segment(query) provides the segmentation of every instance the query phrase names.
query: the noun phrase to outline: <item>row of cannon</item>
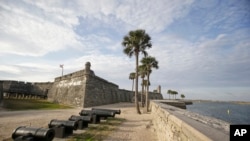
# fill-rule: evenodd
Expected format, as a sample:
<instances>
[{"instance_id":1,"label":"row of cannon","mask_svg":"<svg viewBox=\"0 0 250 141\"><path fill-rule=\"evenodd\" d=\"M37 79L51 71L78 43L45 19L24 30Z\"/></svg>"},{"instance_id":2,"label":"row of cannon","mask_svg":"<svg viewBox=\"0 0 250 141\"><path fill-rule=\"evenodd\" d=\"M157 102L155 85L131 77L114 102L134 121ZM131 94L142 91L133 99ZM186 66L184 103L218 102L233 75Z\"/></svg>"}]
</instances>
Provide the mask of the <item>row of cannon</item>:
<instances>
[{"instance_id":1,"label":"row of cannon","mask_svg":"<svg viewBox=\"0 0 250 141\"><path fill-rule=\"evenodd\" d=\"M79 116L75 115L73 115L67 120L62 120L52 119L48 125L48 128L41 128L31 127L21 126L15 129L12 134L12 139L15 141L52 141L55 137L59 138L63 138L73 134L73 130L80 130L84 129L88 127L88 124L97 124L101 122L101 120L106 119L110 117L115 117L116 114L120 114L122 110L106 109L97 108L93 108L90 110L84 110L84 109L79 112Z\"/></svg>"}]
</instances>

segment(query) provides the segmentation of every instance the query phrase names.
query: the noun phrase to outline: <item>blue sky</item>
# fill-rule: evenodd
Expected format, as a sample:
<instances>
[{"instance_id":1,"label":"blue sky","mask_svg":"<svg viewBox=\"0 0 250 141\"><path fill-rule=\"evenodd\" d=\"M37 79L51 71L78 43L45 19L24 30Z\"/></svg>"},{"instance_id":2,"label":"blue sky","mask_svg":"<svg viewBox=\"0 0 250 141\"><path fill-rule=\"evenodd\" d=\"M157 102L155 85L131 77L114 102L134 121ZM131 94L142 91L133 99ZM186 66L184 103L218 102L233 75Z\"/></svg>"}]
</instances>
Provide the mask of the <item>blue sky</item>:
<instances>
[{"instance_id":1,"label":"blue sky","mask_svg":"<svg viewBox=\"0 0 250 141\"><path fill-rule=\"evenodd\" d=\"M135 62L134 58L130 58L123 54L121 43L123 38L130 30L143 29L151 36L153 47L148 50L149 55L154 56L159 62L159 70L153 70L151 77L151 90L155 89L158 85L161 85L163 97L168 97L166 92L169 88L185 94L186 98L195 99L230 100L239 100L250 101L250 0L227 0L225 1L215 0L141 0L71 0L73 1L63 0L41 1L25 0L0 0L0 80L14 80L34 82L43 82L52 81L57 77L61 75L61 69L58 64L64 64L64 73L67 74L84 68L85 62L90 61L95 74L111 82L118 84L121 89L131 89L131 82L128 78L129 73L134 71Z\"/></svg>"}]
</instances>

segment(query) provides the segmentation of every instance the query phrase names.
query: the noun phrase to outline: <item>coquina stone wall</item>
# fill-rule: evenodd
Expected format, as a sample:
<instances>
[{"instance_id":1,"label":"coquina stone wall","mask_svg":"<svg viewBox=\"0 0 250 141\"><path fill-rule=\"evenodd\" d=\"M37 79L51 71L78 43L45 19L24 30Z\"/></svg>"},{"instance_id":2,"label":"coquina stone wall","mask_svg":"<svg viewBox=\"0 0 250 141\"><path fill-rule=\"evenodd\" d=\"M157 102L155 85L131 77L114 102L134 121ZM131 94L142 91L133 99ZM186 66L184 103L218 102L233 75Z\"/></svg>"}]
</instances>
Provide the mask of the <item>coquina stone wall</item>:
<instances>
[{"instance_id":1,"label":"coquina stone wall","mask_svg":"<svg viewBox=\"0 0 250 141\"><path fill-rule=\"evenodd\" d=\"M121 98L119 94L118 85L114 84L103 79L99 77L95 76L90 76L88 79L88 80L85 87L85 93L84 102L83 106L85 107L102 105L114 103L120 102Z\"/></svg>"},{"instance_id":2,"label":"coquina stone wall","mask_svg":"<svg viewBox=\"0 0 250 141\"><path fill-rule=\"evenodd\" d=\"M84 74L84 70L81 70L79 71L65 75L64 76L55 78L55 80L53 84L51 89L48 94L48 100L58 103L66 104L69 105L82 106L83 104L83 99L85 95L85 90L86 78Z\"/></svg>"},{"instance_id":3,"label":"coquina stone wall","mask_svg":"<svg viewBox=\"0 0 250 141\"><path fill-rule=\"evenodd\" d=\"M118 94L119 92L120 98L120 102L132 102L132 100L134 96L134 92L127 90L123 89L119 89Z\"/></svg>"},{"instance_id":4,"label":"coquina stone wall","mask_svg":"<svg viewBox=\"0 0 250 141\"><path fill-rule=\"evenodd\" d=\"M54 84L53 85L48 94L48 99L55 102L82 107L86 107L95 106L114 103L121 102L133 102L134 92L126 90L120 89L119 90L119 86L95 75L94 73L95 72L90 69L91 65L88 61L85 65L85 69L59 77L55 78ZM159 93L154 93L150 92L148 96L152 99L162 99L162 95Z\"/></svg>"},{"instance_id":5,"label":"coquina stone wall","mask_svg":"<svg viewBox=\"0 0 250 141\"><path fill-rule=\"evenodd\" d=\"M81 107L87 107L101 105L106 104L115 103L120 101L120 97L118 93L118 85L112 83L97 76L96 77L94 73L90 68L91 63L87 62L85 65L85 69L59 77L56 78L51 90L49 91L48 98L50 101Z\"/></svg>"},{"instance_id":6,"label":"coquina stone wall","mask_svg":"<svg viewBox=\"0 0 250 141\"><path fill-rule=\"evenodd\" d=\"M95 75L94 72L90 69L91 65L89 62L87 62L84 69L68 74L55 78L54 82L38 82L34 83L8 80L0 81L3 84L0 83L0 102L3 98L17 98L21 99L26 98L48 98L48 100L53 102L75 106L80 107L86 107L95 106L120 102L133 102L134 96L134 92L128 90L120 89L119 90L119 86ZM162 95L158 92L149 92L149 99L162 99ZM1 91L1 86L3 87Z\"/></svg>"},{"instance_id":7,"label":"coquina stone wall","mask_svg":"<svg viewBox=\"0 0 250 141\"><path fill-rule=\"evenodd\" d=\"M153 122L152 120L154 131L156 132L159 141L214 141L228 141L229 139L229 123L210 117L203 116L196 113L190 112L189 111L178 108L156 101L151 101L151 114L153 114Z\"/></svg>"},{"instance_id":8,"label":"coquina stone wall","mask_svg":"<svg viewBox=\"0 0 250 141\"><path fill-rule=\"evenodd\" d=\"M49 82L45 82L35 83L19 81L8 80L5 80L1 81L2 88L1 92L3 97L4 96L6 98L21 98L19 99L26 98L47 98L47 94L53 83Z\"/></svg>"}]
</instances>

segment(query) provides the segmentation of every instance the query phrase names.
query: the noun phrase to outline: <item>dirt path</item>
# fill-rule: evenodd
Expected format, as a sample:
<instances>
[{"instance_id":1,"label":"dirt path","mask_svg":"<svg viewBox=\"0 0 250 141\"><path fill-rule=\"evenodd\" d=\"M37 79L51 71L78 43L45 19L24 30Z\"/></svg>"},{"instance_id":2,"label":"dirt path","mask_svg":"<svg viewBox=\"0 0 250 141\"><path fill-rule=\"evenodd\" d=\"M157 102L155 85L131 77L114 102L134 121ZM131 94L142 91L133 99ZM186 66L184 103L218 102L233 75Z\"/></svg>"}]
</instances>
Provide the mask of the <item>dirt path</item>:
<instances>
[{"instance_id":1,"label":"dirt path","mask_svg":"<svg viewBox=\"0 0 250 141\"><path fill-rule=\"evenodd\" d=\"M125 122L114 132L106 139L104 141L147 141L157 141L157 137L156 136L152 130L152 118L151 114L143 113L145 114L138 115L136 112L134 107L132 108L123 108L122 110L122 114L116 117L120 117L126 119L126 122Z\"/></svg>"},{"instance_id":2,"label":"dirt path","mask_svg":"<svg viewBox=\"0 0 250 141\"><path fill-rule=\"evenodd\" d=\"M116 116L127 120L113 132L105 141L138 141L142 140L147 141L156 141L156 135L152 132L151 127L152 115L145 113L140 115L136 114L135 107L134 109L134 104L130 103L120 103L114 104L109 105L99 106L97 107L106 108L118 108L122 111L121 115ZM60 119L64 120L69 118L72 115L78 115L78 114L82 108L74 108L76 109L58 110L41 110L37 111L33 110L25 111L17 111L13 112L7 111L0 111L0 141L10 137L14 129L15 129L19 126L26 126L43 127L47 127L49 122L53 119ZM54 141L59 140L55 138ZM66 138L62 140L67 140ZM58 139L61 140L63 139Z\"/></svg>"}]
</instances>

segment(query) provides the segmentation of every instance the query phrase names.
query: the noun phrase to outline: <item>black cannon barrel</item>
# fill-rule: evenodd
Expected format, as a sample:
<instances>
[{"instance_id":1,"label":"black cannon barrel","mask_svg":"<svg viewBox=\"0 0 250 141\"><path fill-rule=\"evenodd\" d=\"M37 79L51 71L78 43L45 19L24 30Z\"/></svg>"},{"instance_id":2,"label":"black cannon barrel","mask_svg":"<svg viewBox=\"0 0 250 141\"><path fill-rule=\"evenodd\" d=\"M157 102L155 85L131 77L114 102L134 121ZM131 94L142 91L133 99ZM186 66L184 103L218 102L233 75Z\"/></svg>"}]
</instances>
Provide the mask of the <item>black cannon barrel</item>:
<instances>
[{"instance_id":1,"label":"black cannon barrel","mask_svg":"<svg viewBox=\"0 0 250 141\"><path fill-rule=\"evenodd\" d=\"M78 124L77 121L62 120L53 119L53 121L52 119L48 125L49 127L50 128L58 126L63 126L67 128L69 128L75 130L78 128Z\"/></svg>"},{"instance_id":2,"label":"black cannon barrel","mask_svg":"<svg viewBox=\"0 0 250 141\"><path fill-rule=\"evenodd\" d=\"M68 119L71 121L78 121L80 120L85 121L89 121L87 122L91 121L91 116L79 116L73 115Z\"/></svg>"},{"instance_id":3,"label":"black cannon barrel","mask_svg":"<svg viewBox=\"0 0 250 141\"><path fill-rule=\"evenodd\" d=\"M20 136L16 138L15 137L14 141L35 141L34 137L26 136ZM44 140L39 140L42 141Z\"/></svg>"},{"instance_id":4,"label":"black cannon barrel","mask_svg":"<svg viewBox=\"0 0 250 141\"><path fill-rule=\"evenodd\" d=\"M106 111L114 112L116 114L120 114L121 112L120 108L119 110L113 109L108 109L96 108L92 108L92 110Z\"/></svg>"},{"instance_id":5,"label":"black cannon barrel","mask_svg":"<svg viewBox=\"0 0 250 141\"><path fill-rule=\"evenodd\" d=\"M110 111L106 111L94 110L81 110L81 112L79 114L82 116L89 116L96 115L102 117L114 117L115 116L115 112Z\"/></svg>"},{"instance_id":6,"label":"black cannon barrel","mask_svg":"<svg viewBox=\"0 0 250 141\"><path fill-rule=\"evenodd\" d=\"M14 139L14 140L19 137L22 136L29 136L34 138L34 140L41 141L52 141L55 135L55 131L53 129L39 128L31 127L21 126L17 128L13 131L12 135L12 139Z\"/></svg>"}]
</instances>

